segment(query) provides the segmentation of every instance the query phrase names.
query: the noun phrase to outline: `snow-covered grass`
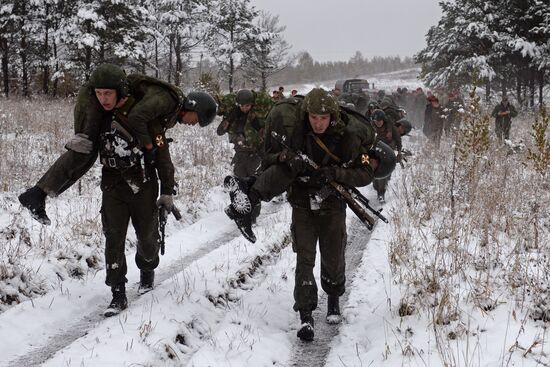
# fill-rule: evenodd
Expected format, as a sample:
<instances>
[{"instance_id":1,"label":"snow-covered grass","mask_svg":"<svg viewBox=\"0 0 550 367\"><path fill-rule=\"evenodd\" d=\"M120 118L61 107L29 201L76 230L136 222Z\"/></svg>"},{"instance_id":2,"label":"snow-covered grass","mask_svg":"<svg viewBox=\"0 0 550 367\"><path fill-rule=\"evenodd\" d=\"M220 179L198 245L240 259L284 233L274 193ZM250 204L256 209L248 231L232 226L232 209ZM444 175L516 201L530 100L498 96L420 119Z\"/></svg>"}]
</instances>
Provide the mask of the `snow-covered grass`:
<instances>
[{"instance_id":1,"label":"snow-covered grass","mask_svg":"<svg viewBox=\"0 0 550 367\"><path fill-rule=\"evenodd\" d=\"M103 242L99 213L101 193L99 189L100 166L95 166L82 181L57 198L46 201L52 224L49 228L35 223L17 201L17 195L34 183L63 149L63 144L72 133L72 101L9 101L0 107L0 153L5 158L0 161L0 351L0 366L41 364L57 366L288 366L300 344L296 342L297 315L292 311L295 259L289 241L290 207L279 202L264 205L255 230L259 240L253 246L245 241L222 211L228 200L220 186L233 154L226 138L215 136L215 125L204 129L178 126L169 131L175 140L171 150L180 187L176 202L184 214L183 223L168 222L166 252L157 271L155 290L139 298L135 295L138 270L131 260L136 238L130 230L127 245L130 308L117 317L104 319L99 315L111 297L104 283ZM432 148L418 130L404 140L404 147L414 152L403 169L397 168L390 183L385 212L391 223L377 225L366 246L358 269L347 284L348 302L342 305L344 320L326 361L312 360L310 366L550 366L547 341L550 273L550 185L526 159L527 149L533 145L530 128L534 116L523 114L512 125L512 144L500 145L492 139L484 155L463 157L456 153L454 139L444 137L439 151ZM379 76L381 89L394 90L394 79ZM348 210L348 226L359 225ZM318 84L332 89L330 81ZM306 93L310 85L296 88ZM372 196L371 187L361 190Z\"/></svg>"}]
</instances>

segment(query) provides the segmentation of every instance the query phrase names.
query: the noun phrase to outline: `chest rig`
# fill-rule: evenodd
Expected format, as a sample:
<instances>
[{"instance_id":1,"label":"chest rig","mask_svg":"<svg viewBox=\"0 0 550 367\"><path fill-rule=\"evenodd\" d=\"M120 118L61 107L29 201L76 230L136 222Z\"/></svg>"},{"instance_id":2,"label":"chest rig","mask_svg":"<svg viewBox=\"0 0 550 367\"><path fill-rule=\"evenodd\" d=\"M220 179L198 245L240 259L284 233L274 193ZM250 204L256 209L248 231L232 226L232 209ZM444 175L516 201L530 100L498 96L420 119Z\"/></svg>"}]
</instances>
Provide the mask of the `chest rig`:
<instances>
[{"instance_id":1,"label":"chest rig","mask_svg":"<svg viewBox=\"0 0 550 367\"><path fill-rule=\"evenodd\" d=\"M112 113L110 118L106 119L100 135L100 160L103 166L119 170L124 170L133 167L140 166L143 154L137 146L137 141L131 129L128 125L128 120L127 115L136 102L134 98L130 96L124 105L120 108L115 109Z\"/></svg>"}]
</instances>

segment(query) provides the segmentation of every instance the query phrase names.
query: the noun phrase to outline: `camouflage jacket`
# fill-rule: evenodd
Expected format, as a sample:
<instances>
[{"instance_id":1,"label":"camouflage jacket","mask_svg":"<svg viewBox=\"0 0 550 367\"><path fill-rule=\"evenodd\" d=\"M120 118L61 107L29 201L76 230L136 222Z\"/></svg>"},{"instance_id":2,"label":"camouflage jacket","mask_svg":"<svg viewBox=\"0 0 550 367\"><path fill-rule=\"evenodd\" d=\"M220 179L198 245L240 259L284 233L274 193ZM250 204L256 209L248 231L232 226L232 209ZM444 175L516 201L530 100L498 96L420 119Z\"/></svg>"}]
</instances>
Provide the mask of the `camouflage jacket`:
<instances>
[{"instance_id":1,"label":"camouflage jacket","mask_svg":"<svg viewBox=\"0 0 550 367\"><path fill-rule=\"evenodd\" d=\"M225 120L229 124L227 131L229 135L229 141L234 144L235 151L260 152L263 144L263 135L264 120L261 115L255 108L255 106L247 113L242 112L238 106L235 106L229 115Z\"/></svg>"},{"instance_id":2,"label":"camouflage jacket","mask_svg":"<svg viewBox=\"0 0 550 367\"><path fill-rule=\"evenodd\" d=\"M155 153L155 162L154 167L144 167L143 162L138 166L127 169L121 169L110 167L104 163L102 174L102 187L108 187L122 180L126 181L136 193L147 179L156 179L157 172L161 185L160 190L161 194L173 194L175 185L174 169L169 150L169 145L165 135L165 118L175 109L176 101L160 87L152 85L143 90L132 91L132 95L123 106L110 112L104 120L104 131L112 127L112 121L118 121L123 128L127 128L133 137L135 142L139 142L140 136L133 128L131 117L136 118L145 123L149 140L154 145ZM137 143L136 148L140 148L141 144ZM162 105L164 110L159 109ZM159 105L154 103L159 101Z\"/></svg>"},{"instance_id":3,"label":"camouflage jacket","mask_svg":"<svg viewBox=\"0 0 550 367\"><path fill-rule=\"evenodd\" d=\"M395 125L384 119L384 124L380 127L376 126L376 122L372 121L371 122L373 128L376 132L376 140L381 141L385 143L391 147L399 152L402 150L402 141L401 136L398 131Z\"/></svg>"},{"instance_id":4,"label":"camouflage jacket","mask_svg":"<svg viewBox=\"0 0 550 367\"><path fill-rule=\"evenodd\" d=\"M517 112L514 106L509 103L506 105L500 103L496 105L491 114L495 119L496 124L498 124L511 123L511 119L517 116ZM508 114L502 115L502 116L498 114L502 112L509 112Z\"/></svg>"},{"instance_id":5,"label":"camouflage jacket","mask_svg":"<svg viewBox=\"0 0 550 367\"><path fill-rule=\"evenodd\" d=\"M276 175L267 176L274 170L269 170L261 175L254 187L263 198L268 198L278 191L273 188L279 186L284 182L288 182L287 192L289 201L293 206L311 209L311 199L327 187L321 188L308 181L313 169L307 166L300 172L294 172L288 167L288 163L280 162L277 157L285 149L278 141L270 136L272 131L287 137L287 144L296 151L301 151L312 159L321 167L330 166L334 168L335 180L340 183L355 187L365 186L373 180L373 171L368 161L368 152L372 147L375 141L375 134L373 129L364 121L364 117L354 111L340 107L340 118L329 126L324 134L317 135L312 132L307 115L301 108L301 98L291 97L283 101L279 101L272 109L266 119L266 138L264 148L266 154L262 162L263 168L278 167ZM342 207L345 203L336 195L328 195L320 204L320 209ZM332 154L331 156L316 142L315 136L320 139Z\"/></svg>"}]
</instances>

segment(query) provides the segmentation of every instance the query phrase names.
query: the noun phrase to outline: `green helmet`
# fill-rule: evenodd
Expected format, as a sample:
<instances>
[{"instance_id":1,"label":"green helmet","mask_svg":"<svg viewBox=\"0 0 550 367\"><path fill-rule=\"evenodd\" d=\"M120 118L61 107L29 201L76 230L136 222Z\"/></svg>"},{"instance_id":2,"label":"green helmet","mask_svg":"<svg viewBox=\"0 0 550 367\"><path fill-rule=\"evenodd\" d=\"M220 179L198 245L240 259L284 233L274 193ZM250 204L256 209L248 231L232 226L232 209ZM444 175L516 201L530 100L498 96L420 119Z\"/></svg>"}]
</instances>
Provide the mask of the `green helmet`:
<instances>
[{"instance_id":1,"label":"green helmet","mask_svg":"<svg viewBox=\"0 0 550 367\"><path fill-rule=\"evenodd\" d=\"M332 119L335 120L339 115L339 105L337 100L327 91L321 88L314 88L306 95L302 103L302 107L305 112L317 114L330 114Z\"/></svg>"},{"instance_id":2,"label":"green helmet","mask_svg":"<svg viewBox=\"0 0 550 367\"><path fill-rule=\"evenodd\" d=\"M116 65L112 64L100 64L92 73L89 80L89 84L92 89L116 89L118 99L129 96L129 89L126 75L123 69Z\"/></svg>"},{"instance_id":3,"label":"green helmet","mask_svg":"<svg viewBox=\"0 0 550 367\"><path fill-rule=\"evenodd\" d=\"M245 105L249 104L251 105L255 103L255 94L252 90L246 89L242 89L237 92L235 100L238 105Z\"/></svg>"}]
</instances>

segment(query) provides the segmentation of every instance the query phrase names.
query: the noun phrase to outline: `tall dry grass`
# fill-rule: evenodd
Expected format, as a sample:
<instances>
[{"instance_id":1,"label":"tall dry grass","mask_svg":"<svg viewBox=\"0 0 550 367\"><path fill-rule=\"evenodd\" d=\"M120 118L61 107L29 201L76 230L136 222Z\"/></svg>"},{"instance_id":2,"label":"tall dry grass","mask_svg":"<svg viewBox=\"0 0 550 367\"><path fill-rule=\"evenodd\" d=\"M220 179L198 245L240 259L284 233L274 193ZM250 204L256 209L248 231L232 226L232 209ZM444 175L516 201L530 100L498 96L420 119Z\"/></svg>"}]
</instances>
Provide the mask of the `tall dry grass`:
<instances>
[{"instance_id":1,"label":"tall dry grass","mask_svg":"<svg viewBox=\"0 0 550 367\"><path fill-rule=\"evenodd\" d=\"M527 316L525 322L541 328L543 336L550 320L550 183L545 174L534 168L528 158L527 148L534 145L531 127L535 117L516 118L512 126L512 144L500 145L494 137L492 120L473 98L464 117L462 129L444 138L438 150L427 142L417 153L411 166L404 171L397 185L396 192L400 209L393 212L394 233L389 250L389 258L393 273L403 292L399 313L403 317L415 314L429 316L441 359L446 366L475 365L474 361L462 355L449 345L456 339L472 343L470 351L476 350L472 336L476 334L475 326L470 324L472 307L488 314L503 304L511 304L521 313ZM490 132L484 138L483 132Z\"/></svg>"}]
</instances>

